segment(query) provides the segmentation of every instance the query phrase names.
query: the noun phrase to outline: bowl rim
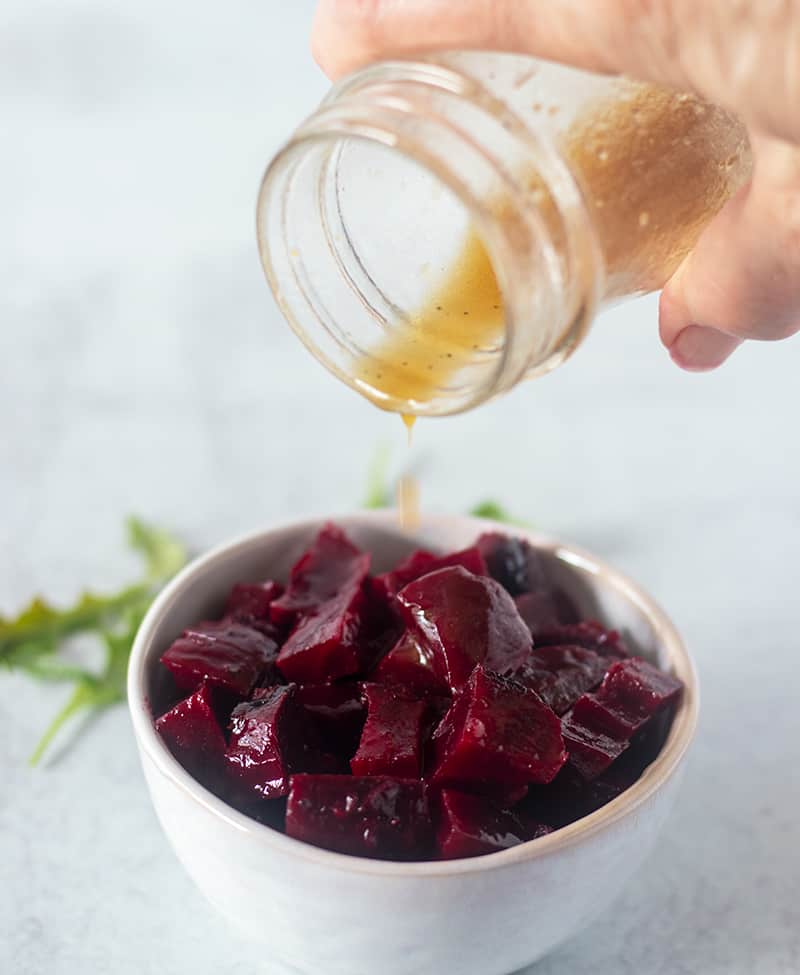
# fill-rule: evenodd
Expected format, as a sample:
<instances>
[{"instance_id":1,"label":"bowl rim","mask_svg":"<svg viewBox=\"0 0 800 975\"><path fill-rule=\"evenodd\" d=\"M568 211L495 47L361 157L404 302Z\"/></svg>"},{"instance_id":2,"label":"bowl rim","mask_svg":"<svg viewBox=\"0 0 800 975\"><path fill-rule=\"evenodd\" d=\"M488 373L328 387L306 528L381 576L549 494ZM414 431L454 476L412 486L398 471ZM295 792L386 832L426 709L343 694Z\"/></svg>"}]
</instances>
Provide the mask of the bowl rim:
<instances>
[{"instance_id":1,"label":"bowl rim","mask_svg":"<svg viewBox=\"0 0 800 975\"><path fill-rule=\"evenodd\" d=\"M207 567L264 545L275 532L312 532L331 519L344 527L361 524L399 528L398 516L394 508L277 522L220 544L189 562L165 587L149 608L139 629L131 653L127 677L128 707L142 760L149 758L157 772L224 824L248 835L252 840L281 852L346 872L409 877L458 875L505 868L517 863L551 855L605 831L637 809L673 776L686 754L696 731L699 709L699 689L696 668L674 624L651 596L624 574L582 548L533 530L488 519L456 515L424 516L419 527L409 538L424 545L425 525L445 523L455 531L473 532L498 531L527 539L533 546L549 551L563 561L596 575L631 600L650 621L675 673L684 683L684 692L662 751L635 783L600 809L547 835L501 851L470 858L435 861L400 861L374 860L319 848L288 836L241 813L201 785L177 762L156 731L145 692L146 655L163 617L181 599Z\"/></svg>"}]
</instances>

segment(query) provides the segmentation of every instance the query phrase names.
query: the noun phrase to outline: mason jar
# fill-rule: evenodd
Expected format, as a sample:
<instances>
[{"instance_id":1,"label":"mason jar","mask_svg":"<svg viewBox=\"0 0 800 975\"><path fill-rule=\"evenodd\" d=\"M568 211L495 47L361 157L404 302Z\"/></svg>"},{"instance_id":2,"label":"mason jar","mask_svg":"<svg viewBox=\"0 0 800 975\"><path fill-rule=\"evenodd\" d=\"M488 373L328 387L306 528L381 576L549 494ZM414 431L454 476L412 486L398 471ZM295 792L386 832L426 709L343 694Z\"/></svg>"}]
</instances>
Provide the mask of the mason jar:
<instances>
[{"instance_id":1,"label":"mason jar","mask_svg":"<svg viewBox=\"0 0 800 975\"><path fill-rule=\"evenodd\" d=\"M693 246L706 223L749 177L751 158L745 129L735 117L695 96L623 78L600 76L517 55L462 52L371 65L340 82L268 165L258 198L257 227L262 265L284 316L311 353L330 371L380 407L409 415L444 415L466 410L564 362L581 342L599 310L615 300L660 289Z\"/></svg>"}]
</instances>

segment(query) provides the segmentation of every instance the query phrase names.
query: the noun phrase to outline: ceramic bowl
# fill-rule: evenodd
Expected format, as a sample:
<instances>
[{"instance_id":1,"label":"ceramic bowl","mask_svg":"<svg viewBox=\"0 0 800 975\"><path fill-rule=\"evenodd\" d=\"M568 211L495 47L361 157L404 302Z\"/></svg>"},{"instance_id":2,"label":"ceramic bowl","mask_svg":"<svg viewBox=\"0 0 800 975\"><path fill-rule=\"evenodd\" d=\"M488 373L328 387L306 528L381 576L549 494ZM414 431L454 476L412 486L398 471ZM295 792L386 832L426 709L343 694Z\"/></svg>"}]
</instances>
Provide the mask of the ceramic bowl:
<instances>
[{"instance_id":1,"label":"ceramic bowl","mask_svg":"<svg viewBox=\"0 0 800 975\"><path fill-rule=\"evenodd\" d=\"M514 529L543 553L547 572L573 595L583 612L621 630L635 651L679 676L687 687L663 751L630 789L595 813L542 838L499 852L471 859L442 862L398 863L356 858L312 847L251 820L208 792L181 767L155 733L148 703L155 686L159 656L186 625L220 612L226 592L235 581L284 576L322 522L310 520L263 530L222 546L195 560L169 584L146 615L131 656L128 685L129 706L147 784L160 822L180 861L209 901L240 930L265 943L265 955L307 973L331 975L504 975L535 961L583 927L618 894L650 850L675 799L682 764L696 727L698 700L695 670L676 630L662 610L637 585L590 554L537 533ZM416 546L449 551L467 546L483 531L509 528L466 516L426 518L413 536L400 530L393 512L361 513L336 519L359 545L372 552L374 570L383 571Z\"/></svg>"}]
</instances>

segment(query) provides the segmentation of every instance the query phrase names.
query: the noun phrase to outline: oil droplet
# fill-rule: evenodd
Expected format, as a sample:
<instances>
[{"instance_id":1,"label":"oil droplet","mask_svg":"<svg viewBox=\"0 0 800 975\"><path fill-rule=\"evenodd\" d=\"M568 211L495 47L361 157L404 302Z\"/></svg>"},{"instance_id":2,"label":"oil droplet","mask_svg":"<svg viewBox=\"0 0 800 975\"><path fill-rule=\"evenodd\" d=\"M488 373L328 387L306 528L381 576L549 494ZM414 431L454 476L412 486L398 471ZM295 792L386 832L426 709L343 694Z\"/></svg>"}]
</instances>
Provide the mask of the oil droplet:
<instances>
[{"instance_id":1,"label":"oil droplet","mask_svg":"<svg viewBox=\"0 0 800 975\"><path fill-rule=\"evenodd\" d=\"M412 446L413 431L416 420L416 416L411 414L401 414L402 421L407 430L408 447Z\"/></svg>"},{"instance_id":2,"label":"oil droplet","mask_svg":"<svg viewBox=\"0 0 800 975\"><path fill-rule=\"evenodd\" d=\"M642 211L639 215L639 226L643 228L648 226L650 221L650 214L646 211Z\"/></svg>"}]
</instances>

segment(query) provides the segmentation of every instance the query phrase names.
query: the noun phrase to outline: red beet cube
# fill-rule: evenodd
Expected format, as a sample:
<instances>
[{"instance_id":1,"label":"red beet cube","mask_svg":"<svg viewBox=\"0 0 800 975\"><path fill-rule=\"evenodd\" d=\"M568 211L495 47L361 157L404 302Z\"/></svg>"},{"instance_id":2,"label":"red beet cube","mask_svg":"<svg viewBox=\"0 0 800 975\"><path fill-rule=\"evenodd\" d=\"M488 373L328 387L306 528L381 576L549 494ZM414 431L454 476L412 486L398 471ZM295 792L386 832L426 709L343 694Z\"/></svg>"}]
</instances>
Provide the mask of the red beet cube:
<instances>
[{"instance_id":1,"label":"red beet cube","mask_svg":"<svg viewBox=\"0 0 800 975\"><path fill-rule=\"evenodd\" d=\"M682 689L682 683L671 675L663 672L648 662L640 658L629 658L615 663L610 667L597 694L598 700L608 707L628 716L645 719L650 717L662 708L677 699Z\"/></svg>"},{"instance_id":2,"label":"red beet cube","mask_svg":"<svg viewBox=\"0 0 800 975\"><path fill-rule=\"evenodd\" d=\"M404 586L433 571L447 567L460 566L477 575L487 575L487 566L478 547L474 546L445 556L437 556L425 550L417 550L390 572L375 577L372 582L375 593L387 601L392 599Z\"/></svg>"},{"instance_id":3,"label":"red beet cube","mask_svg":"<svg viewBox=\"0 0 800 975\"><path fill-rule=\"evenodd\" d=\"M392 649L380 662L372 677L373 682L389 684L404 685L418 689L421 694L431 693L439 695L448 693L447 683L438 674L434 667L433 653L427 643L418 639L414 633L407 630Z\"/></svg>"},{"instance_id":4,"label":"red beet cube","mask_svg":"<svg viewBox=\"0 0 800 975\"><path fill-rule=\"evenodd\" d=\"M286 813L286 834L317 846L343 853L373 858L409 860L424 859L429 855L432 842L432 827L425 784L417 780L407 780L389 777L364 777L340 775L296 775L292 777Z\"/></svg>"},{"instance_id":5,"label":"red beet cube","mask_svg":"<svg viewBox=\"0 0 800 975\"><path fill-rule=\"evenodd\" d=\"M567 758L558 717L536 695L517 682L497 675L479 665L435 732L434 738L432 780L436 785L461 787L468 791L493 795L499 790L519 788L528 784L550 782Z\"/></svg>"},{"instance_id":6,"label":"red beet cube","mask_svg":"<svg viewBox=\"0 0 800 975\"><path fill-rule=\"evenodd\" d=\"M304 770L307 747L306 731L301 722L301 713L297 703L295 684L263 689L254 700L240 704L233 711L230 722L230 740L225 757L232 780L245 790L266 798L275 798L287 794L289 789L289 777L292 772Z\"/></svg>"},{"instance_id":7,"label":"red beet cube","mask_svg":"<svg viewBox=\"0 0 800 975\"><path fill-rule=\"evenodd\" d=\"M241 697L246 696L267 673L275 662L278 648L276 642L266 634L249 626L226 619L216 622L205 622L186 629L161 657L161 662L170 670L179 688L192 691L202 682L225 689Z\"/></svg>"},{"instance_id":8,"label":"red beet cube","mask_svg":"<svg viewBox=\"0 0 800 975\"><path fill-rule=\"evenodd\" d=\"M628 740L645 724L648 719L639 715L632 714L601 701L596 694L584 694L576 702L572 710L572 719L587 728L594 729L611 737L621 740Z\"/></svg>"},{"instance_id":9,"label":"red beet cube","mask_svg":"<svg viewBox=\"0 0 800 975\"><path fill-rule=\"evenodd\" d=\"M436 838L439 858L452 859L470 857L509 848L523 842L528 838L526 828L516 815L488 799L450 789L443 789L439 797L438 806L438 822Z\"/></svg>"},{"instance_id":10,"label":"red beet cube","mask_svg":"<svg viewBox=\"0 0 800 975\"><path fill-rule=\"evenodd\" d=\"M205 784L216 784L219 780L226 748L225 736L214 707L213 692L208 684L204 683L187 698L181 701L156 720L155 728L178 761L196 778Z\"/></svg>"},{"instance_id":11,"label":"red beet cube","mask_svg":"<svg viewBox=\"0 0 800 975\"><path fill-rule=\"evenodd\" d=\"M369 571L370 556L361 552L336 525L328 523L320 531L312 544L291 569L287 591L270 605L270 613L273 621L280 624L291 623L297 616L316 612L326 603L345 590L350 591L360 588Z\"/></svg>"},{"instance_id":12,"label":"red beet cube","mask_svg":"<svg viewBox=\"0 0 800 975\"><path fill-rule=\"evenodd\" d=\"M532 632L534 643L537 647L548 645L576 645L592 650L605 657L628 657L628 651L618 632L614 630L608 630L596 621L585 621L580 623L564 624L554 627L533 628Z\"/></svg>"},{"instance_id":13,"label":"red beet cube","mask_svg":"<svg viewBox=\"0 0 800 975\"><path fill-rule=\"evenodd\" d=\"M597 693L583 695L562 723L564 737L570 756L570 763L587 779L593 778L606 770L626 748L631 737L646 725L653 716L676 700L682 688L681 682L639 658L629 658L612 663Z\"/></svg>"},{"instance_id":14,"label":"red beet cube","mask_svg":"<svg viewBox=\"0 0 800 975\"><path fill-rule=\"evenodd\" d=\"M270 608L272 603L281 596L284 590L280 584L271 580L263 583L237 583L233 586L226 602L225 615L238 620L242 619L266 622L270 621Z\"/></svg>"},{"instance_id":15,"label":"red beet cube","mask_svg":"<svg viewBox=\"0 0 800 975\"><path fill-rule=\"evenodd\" d=\"M562 732L569 755L570 764L586 779L593 779L606 770L628 747L628 741L611 738L599 731L585 727L574 719L573 714L568 714L562 721Z\"/></svg>"},{"instance_id":16,"label":"red beet cube","mask_svg":"<svg viewBox=\"0 0 800 975\"><path fill-rule=\"evenodd\" d=\"M302 616L281 649L277 659L277 666L287 679L303 683L320 683L357 673L363 664L360 640L364 608L364 595L360 584L352 581L310 615Z\"/></svg>"},{"instance_id":17,"label":"red beet cube","mask_svg":"<svg viewBox=\"0 0 800 975\"><path fill-rule=\"evenodd\" d=\"M297 688L297 700L317 730L320 746L325 752L336 755L349 762L358 746L366 714L366 709L358 683L306 684Z\"/></svg>"},{"instance_id":18,"label":"red beet cube","mask_svg":"<svg viewBox=\"0 0 800 975\"><path fill-rule=\"evenodd\" d=\"M535 692L559 715L565 713L584 693L601 683L609 661L595 652L578 646L546 646L534 648L525 664L512 675Z\"/></svg>"},{"instance_id":19,"label":"red beet cube","mask_svg":"<svg viewBox=\"0 0 800 975\"><path fill-rule=\"evenodd\" d=\"M509 594L493 579L473 574L459 566L435 571L406 586L397 596L398 605L408 627L431 652L436 672L454 692L462 688L476 664L485 661L487 666L498 671L510 671L523 664L531 648L531 637Z\"/></svg>"},{"instance_id":20,"label":"red beet cube","mask_svg":"<svg viewBox=\"0 0 800 975\"><path fill-rule=\"evenodd\" d=\"M374 775L390 775L405 778L415 778L421 774L423 724L426 710L425 702L394 691L385 685L368 684L363 687L367 705L367 717L358 749L350 764L353 774L361 776Z\"/></svg>"}]
</instances>

